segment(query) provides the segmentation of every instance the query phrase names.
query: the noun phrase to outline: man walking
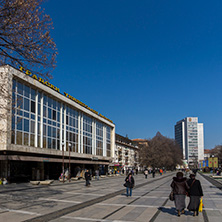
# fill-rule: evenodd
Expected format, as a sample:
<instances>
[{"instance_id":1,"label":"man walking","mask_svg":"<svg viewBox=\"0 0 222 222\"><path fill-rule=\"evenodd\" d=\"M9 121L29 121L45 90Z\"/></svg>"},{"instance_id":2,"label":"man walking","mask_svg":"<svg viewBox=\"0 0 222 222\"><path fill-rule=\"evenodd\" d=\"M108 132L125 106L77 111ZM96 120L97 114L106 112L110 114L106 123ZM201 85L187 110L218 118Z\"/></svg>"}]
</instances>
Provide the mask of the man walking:
<instances>
[{"instance_id":1,"label":"man walking","mask_svg":"<svg viewBox=\"0 0 222 222\"><path fill-rule=\"evenodd\" d=\"M99 171L98 168L95 172L96 179L99 180Z\"/></svg>"},{"instance_id":2,"label":"man walking","mask_svg":"<svg viewBox=\"0 0 222 222\"><path fill-rule=\"evenodd\" d=\"M86 185L84 186L88 186L86 187L90 186L90 182L89 182L91 178L91 176L88 169L87 169L85 173L85 175Z\"/></svg>"},{"instance_id":3,"label":"man walking","mask_svg":"<svg viewBox=\"0 0 222 222\"><path fill-rule=\"evenodd\" d=\"M155 168L152 169L152 175L154 179L155 177Z\"/></svg>"},{"instance_id":4,"label":"man walking","mask_svg":"<svg viewBox=\"0 0 222 222\"><path fill-rule=\"evenodd\" d=\"M144 171L145 179L147 179L148 174L148 170L146 168Z\"/></svg>"}]
</instances>

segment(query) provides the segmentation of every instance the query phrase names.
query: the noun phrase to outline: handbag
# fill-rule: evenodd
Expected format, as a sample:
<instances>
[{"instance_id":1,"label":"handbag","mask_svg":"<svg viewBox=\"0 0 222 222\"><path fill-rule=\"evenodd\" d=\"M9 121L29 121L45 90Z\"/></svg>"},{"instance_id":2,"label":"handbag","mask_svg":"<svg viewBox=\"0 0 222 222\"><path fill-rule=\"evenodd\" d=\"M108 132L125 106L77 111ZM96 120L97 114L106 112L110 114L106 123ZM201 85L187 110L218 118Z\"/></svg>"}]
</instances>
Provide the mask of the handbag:
<instances>
[{"instance_id":1,"label":"handbag","mask_svg":"<svg viewBox=\"0 0 222 222\"><path fill-rule=\"evenodd\" d=\"M122 185L125 187L127 187L127 184L125 183Z\"/></svg>"},{"instance_id":2,"label":"handbag","mask_svg":"<svg viewBox=\"0 0 222 222\"><path fill-rule=\"evenodd\" d=\"M199 207L198 211L201 212L202 212L203 206L203 201L201 197Z\"/></svg>"},{"instance_id":3,"label":"handbag","mask_svg":"<svg viewBox=\"0 0 222 222\"><path fill-rule=\"evenodd\" d=\"M172 190L169 196L169 199L172 201L176 200L175 199L174 195L173 190Z\"/></svg>"}]
</instances>

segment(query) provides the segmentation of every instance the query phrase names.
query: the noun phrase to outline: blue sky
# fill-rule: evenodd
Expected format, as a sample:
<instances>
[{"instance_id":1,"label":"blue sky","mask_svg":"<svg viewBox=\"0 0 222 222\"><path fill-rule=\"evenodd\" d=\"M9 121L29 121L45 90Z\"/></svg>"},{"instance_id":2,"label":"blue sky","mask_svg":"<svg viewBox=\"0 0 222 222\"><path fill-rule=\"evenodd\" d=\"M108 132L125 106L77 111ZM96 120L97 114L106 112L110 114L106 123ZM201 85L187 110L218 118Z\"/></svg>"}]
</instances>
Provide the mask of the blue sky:
<instances>
[{"instance_id":1,"label":"blue sky","mask_svg":"<svg viewBox=\"0 0 222 222\"><path fill-rule=\"evenodd\" d=\"M152 138L158 130L165 136L174 138L174 126L176 122L188 116L198 116L200 122L204 123L205 148L212 148L218 144L222 144L222 86L222 1L218 0L212 2L205 0L187 1L169 0L142 0L138 1L126 0L90 0L72 1L49 0L43 5L46 13L50 15L53 21L54 29L51 34L58 48L57 66L53 73L54 78L51 82L60 88L61 92L66 92L112 120L116 126L116 133L132 138Z\"/></svg>"}]
</instances>

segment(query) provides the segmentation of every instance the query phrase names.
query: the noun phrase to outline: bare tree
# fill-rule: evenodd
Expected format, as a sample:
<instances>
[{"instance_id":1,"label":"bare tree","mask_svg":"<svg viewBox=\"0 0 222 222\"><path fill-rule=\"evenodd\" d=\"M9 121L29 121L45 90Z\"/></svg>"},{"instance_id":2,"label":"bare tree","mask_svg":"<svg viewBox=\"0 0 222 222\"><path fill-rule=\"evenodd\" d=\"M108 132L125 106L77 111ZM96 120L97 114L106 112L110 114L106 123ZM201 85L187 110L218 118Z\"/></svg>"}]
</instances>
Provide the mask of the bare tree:
<instances>
[{"instance_id":1,"label":"bare tree","mask_svg":"<svg viewBox=\"0 0 222 222\"><path fill-rule=\"evenodd\" d=\"M173 169L175 168L177 164L181 164L181 160L182 156L181 151L178 145L175 141L175 140L167 138L163 136L158 132L155 137L154 137L148 142L148 146L145 145L141 147L140 152L140 164L144 166L150 166L154 168L160 168L164 167L169 169Z\"/></svg>"},{"instance_id":2,"label":"bare tree","mask_svg":"<svg viewBox=\"0 0 222 222\"><path fill-rule=\"evenodd\" d=\"M55 44L50 36L50 31L53 27L50 17L44 13L44 11L40 6L43 0L0 0L0 65L7 64L11 65L16 67L21 66L29 70L33 73L46 77L51 77L51 72L55 66L55 60L57 52Z\"/></svg>"},{"instance_id":3,"label":"bare tree","mask_svg":"<svg viewBox=\"0 0 222 222\"><path fill-rule=\"evenodd\" d=\"M218 162L219 166L222 166L222 145L217 145L211 150L211 154L216 156L217 158L218 156Z\"/></svg>"}]
</instances>

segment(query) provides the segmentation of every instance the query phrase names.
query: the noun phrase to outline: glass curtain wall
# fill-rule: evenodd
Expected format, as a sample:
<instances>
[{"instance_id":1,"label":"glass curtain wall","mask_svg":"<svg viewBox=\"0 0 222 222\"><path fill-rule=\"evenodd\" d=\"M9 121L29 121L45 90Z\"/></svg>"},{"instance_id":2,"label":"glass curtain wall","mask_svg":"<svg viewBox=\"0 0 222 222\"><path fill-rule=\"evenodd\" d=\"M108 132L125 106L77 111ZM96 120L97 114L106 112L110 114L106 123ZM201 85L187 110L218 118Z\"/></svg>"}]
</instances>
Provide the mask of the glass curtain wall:
<instances>
[{"instance_id":1,"label":"glass curtain wall","mask_svg":"<svg viewBox=\"0 0 222 222\"><path fill-rule=\"evenodd\" d=\"M71 152L78 152L78 132L79 134L78 127L78 119L79 113L78 111L73 109L69 107L66 107L66 148L67 152L69 147Z\"/></svg>"},{"instance_id":2,"label":"glass curtain wall","mask_svg":"<svg viewBox=\"0 0 222 222\"><path fill-rule=\"evenodd\" d=\"M106 156L109 157L111 156L111 128L107 126L106 127L106 149L107 151Z\"/></svg>"},{"instance_id":3,"label":"glass curtain wall","mask_svg":"<svg viewBox=\"0 0 222 222\"><path fill-rule=\"evenodd\" d=\"M35 119L37 114L37 146L40 147L41 135L41 115L43 115L43 148L55 149L59 149L60 145L60 108L61 104L55 100L45 95L38 92L38 97L37 104L38 108L36 110L36 97L37 91L22 83L13 79L13 89L12 94L13 98L12 105L12 143L14 144L31 146L35 146ZM43 96L43 113L41 113L41 99Z\"/></svg>"},{"instance_id":4,"label":"glass curtain wall","mask_svg":"<svg viewBox=\"0 0 222 222\"><path fill-rule=\"evenodd\" d=\"M60 139L60 135L62 141L66 141L66 151L70 147L70 152L79 152L78 147L79 142L78 140L80 132L79 127L80 125L79 120L80 112L55 100L47 95L32 88L18 80L14 79L13 81L12 96L12 135L11 140L12 144L31 146L35 146L50 149L55 149L59 150L61 142ZM88 154L92 154L92 142L93 134L95 133L96 142L95 143L95 155L104 156L110 157L111 153L111 128L99 121L94 120L96 125L95 132L93 132L93 118L82 113L82 119L83 153ZM103 153L103 148L106 144L106 153ZM103 137L106 131L105 141ZM66 130L66 135L63 134ZM34 144L36 140L37 144Z\"/></svg>"},{"instance_id":5,"label":"glass curtain wall","mask_svg":"<svg viewBox=\"0 0 222 222\"><path fill-rule=\"evenodd\" d=\"M88 116L83 114L83 153L88 154L92 154L92 118Z\"/></svg>"},{"instance_id":6,"label":"glass curtain wall","mask_svg":"<svg viewBox=\"0 0 222 222\"><path fill-rule=\"evenodd\" d=\"M21 83L14 80L13 81L12 102L12 143L20 145L34 146L35 140L35 115L36 115L35 111L36 101L35 103L36 94L36 90L32 89L29 87Z\"/></svg>"},{"instance_id":7,"label":"glass curtain wall","mask_svg":"<svg viewBox=\"0 0 222 222\"><path fill-rule=\"evenodd\" d=\"M60 111L61 103L43 94L43 148L54 149L59 149L60 145Z\"/></svg>"},{"instance_id":8,"label":"glass curtain wall","mask_svg":"<svg viewBox=\"0 0 222 222\"><path fill-rule=\"evenodd\" d=\"M98 155L102 156L103 154L103 125L102 123L97 121L96 124L96 155Z\"/></svg>"}]
</instances>

